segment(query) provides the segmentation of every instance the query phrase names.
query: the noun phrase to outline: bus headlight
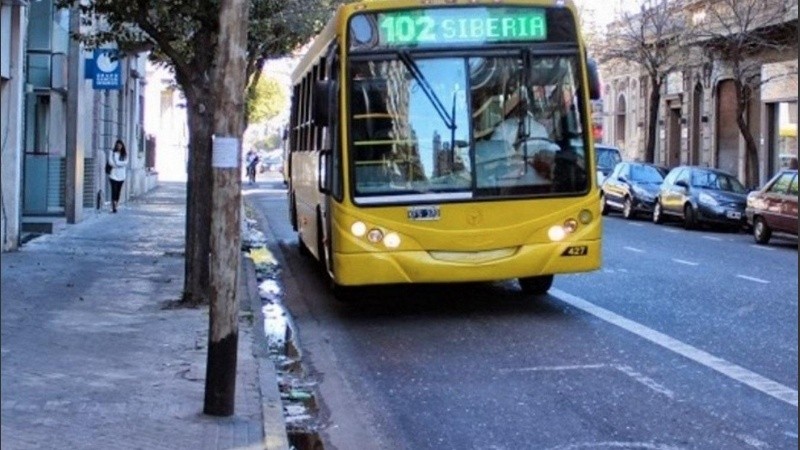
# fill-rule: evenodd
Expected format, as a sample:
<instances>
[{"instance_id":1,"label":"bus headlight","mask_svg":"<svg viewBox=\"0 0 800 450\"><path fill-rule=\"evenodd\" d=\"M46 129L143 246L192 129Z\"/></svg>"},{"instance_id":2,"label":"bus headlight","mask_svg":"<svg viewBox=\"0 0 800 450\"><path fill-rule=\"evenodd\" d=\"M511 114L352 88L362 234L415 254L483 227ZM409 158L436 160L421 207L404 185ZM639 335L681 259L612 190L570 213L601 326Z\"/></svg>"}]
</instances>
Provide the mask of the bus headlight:
<instances>
[{"instance_id":1,"label":"bus headlight","mask_svg":"<svg viewBox=\"0 0 800 450\"><path fill-rule=\"evenodd\" d=\"M570 234L576 231L578 227L578 222L574 219L567 219L563 225L563 229L566 234Z\"/></svg>"},{"instance_id":2,"label":"bus headlight","mask_svg":"<svg viewBox=\"0 0 800 450\"><path fill-rule=\"evenodd\" d=\"M359 237L361 237L365 235L367 231L367 227L366 224L360 221L355 221L351 226L351 232L354 236Z\"/></svg>"},{"instance_id":3,"label":"bus headlight","mask_svg":"<svg viewBox=\"0 0 800 450\"><path fill-rule=\"evenodd\" d=\"M394 249L400 246L401 241L400 237L397 233L391 232L387 233L383 240L384 244L387 248Z\"/></svg>"},{"instance_id":4,"label":"bus headlight","mask_svg":"<svg viewBox=\"0 0 800 450\"><path fill-rule=\"evenodd\" d=\"M557 225L552 227L548 231L548 236L550 240L555 242L563 240L566 236L566 232L562 226Z\"/></svg>"},{"instance_id":5,"label":"bus headlight","mask_svg":"<svg viewBox=\"0 0 800 450\"><path fill-rule=\"evenodd\" d=\"M376 244L380 242L383 238L383 232L377 228L373 228L368 232L367 237L367 238L371 243Z\"/></svg>"},{"instance_id":6,"label":"bus headlight","mask_svg":"<svg viewBox=\"0 0 800 450\"><path fill-rule=\"evenodd\" d=\"M585 210L581 210L579 214L578 219L581 223L585 225L590 223L593 219L593 216L590 210L584 209Z\"/></svg>"}]
</instances>

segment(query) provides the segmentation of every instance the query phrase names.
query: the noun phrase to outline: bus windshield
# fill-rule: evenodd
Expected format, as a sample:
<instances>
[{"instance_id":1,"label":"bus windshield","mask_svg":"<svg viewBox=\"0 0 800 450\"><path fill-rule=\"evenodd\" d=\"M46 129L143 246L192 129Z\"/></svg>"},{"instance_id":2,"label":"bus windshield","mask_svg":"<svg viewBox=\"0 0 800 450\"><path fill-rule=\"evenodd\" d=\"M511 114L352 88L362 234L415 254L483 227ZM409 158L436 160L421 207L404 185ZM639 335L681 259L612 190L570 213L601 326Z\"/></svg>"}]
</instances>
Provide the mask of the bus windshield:
<instances>
[{"instance_id":1,"label":"bus windshield","mask_svg":"<svg viewBox=\"0 0 800 450\"><path fill-rule=\"evenodd\" d=\"M377 60L353 60L350 65L350 134L355 200L360 203L394 203L408 201L526 196L583 194L588 190L587 159L577 99L578 74L576 56L536 56L520 51L506 56L418 58L398 50L396 57Z\"/></svg>"}]
</instances>

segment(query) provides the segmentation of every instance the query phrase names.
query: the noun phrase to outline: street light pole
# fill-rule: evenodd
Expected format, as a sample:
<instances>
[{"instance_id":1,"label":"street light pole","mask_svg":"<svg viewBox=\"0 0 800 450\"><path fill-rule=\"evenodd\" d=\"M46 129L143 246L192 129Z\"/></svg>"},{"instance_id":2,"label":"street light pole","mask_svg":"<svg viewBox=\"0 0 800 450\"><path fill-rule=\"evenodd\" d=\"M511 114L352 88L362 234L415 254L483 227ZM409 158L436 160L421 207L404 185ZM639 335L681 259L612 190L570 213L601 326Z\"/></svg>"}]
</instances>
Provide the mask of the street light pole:
<instances>
[{"instance_id":1,"label":"street light pole","mask_svg":"<svg viewBox=\"0 0 800 450\"><path fill-rule=\"evenodd\" d=\"M235 387L238 341L238 309L237 292L241 253L240 213L241 209L241 139L244 129L244 97L246 77L246 48L248 16L248 0L222 0L220 7L220 25L215 59L214 88L214 135L212 149L212 204L210 238L210 279L209 343L207 362L204 413L217 416L231 416L234 412Z\"/></svg>"}]
</instances>

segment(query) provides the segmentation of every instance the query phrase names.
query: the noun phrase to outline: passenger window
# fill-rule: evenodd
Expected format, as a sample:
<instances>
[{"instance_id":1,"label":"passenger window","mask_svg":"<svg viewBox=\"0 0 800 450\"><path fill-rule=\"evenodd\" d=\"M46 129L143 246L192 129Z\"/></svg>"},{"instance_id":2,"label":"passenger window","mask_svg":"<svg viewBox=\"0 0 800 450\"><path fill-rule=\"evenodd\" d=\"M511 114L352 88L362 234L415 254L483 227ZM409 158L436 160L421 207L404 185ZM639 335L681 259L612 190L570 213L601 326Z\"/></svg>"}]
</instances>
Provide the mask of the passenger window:
<instances>
[{"instance_id":1,"label":"passenger window","mask_svg":"<svg viewBox=\"0 0 800 450\"><path fill-rule=\"evenodd\" d=\"M683 169L677 169L679 170L674 170L670 171L670 172L664 180L665 184L670 185L674 184L680 173L683 172Z\"/></svg>"},{"instance_id":2,"label":"passenger window","mask_svg":"<svg viewBox=\"0 0 800 450\"><path fill-rule=\"evenodd\" d=\"M798 196L798 178L796 174L795 174L791 182L789 190L789 194L794 196Z\"/></svg>"},{"instance_id":3,"label":"passenger window","mask_svg":"<svg viewBox=\"0 0 800 450\"><path fill-rule=\"evenodd\" d=\"M779 194L786 194L789 190L790 185L795 174L787 173L782 174L770 188L768 192Z\"/></svg>"},{"instance_id":4,"label":"passenger window","mask_svg":"<svg viewBox=\"0 0 800 450\"><path fill-rule=\"evenodd\" d=\"M687 183L687 185L691 185L691 171L689 170L683 169L678 175L676 179L676 183L678 181L683 181Z\"/></svg>"}]
</instances>

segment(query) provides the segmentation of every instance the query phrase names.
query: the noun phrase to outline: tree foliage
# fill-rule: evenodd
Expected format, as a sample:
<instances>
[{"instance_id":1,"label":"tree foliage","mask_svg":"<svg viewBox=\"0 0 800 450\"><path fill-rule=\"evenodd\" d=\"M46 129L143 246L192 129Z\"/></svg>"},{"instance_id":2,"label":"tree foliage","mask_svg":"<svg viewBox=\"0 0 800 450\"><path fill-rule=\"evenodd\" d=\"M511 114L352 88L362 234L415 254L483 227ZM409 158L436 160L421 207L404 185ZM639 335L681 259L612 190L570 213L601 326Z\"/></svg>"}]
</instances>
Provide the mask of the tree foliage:
<instances>
[{"instance_id":1,"label":"tree foliage","mask_svg":"<svg viewBox=\"0 0 800 450\"><path fill-rule=\"evenodd\" d=\"M261 77L254 88L248 91L247 106L247 114L249 123L260 123L271 119L277 116L282 110L286 108L288 100L287 95L283 87L278 80L273 77L268 76L266 77Z\"/></svg>"},{"instance_id":2,"label":"tree foliage","mask_svg":"<svg viewBox=\"0 0 800 450\"><path fill-rule=\"evenodd\" d=\"M178 84L186 97L189 134L185 276L183 300L192 304L205 303L208 299L210 215L211 193L211 147L213 128L213 116L216 105L214 76L224 76L224 70L214 70L220 22L220 0L56 0L58 7L68 7L81 13L82 31L75 37L91 48L107 44L115 44L124 52L150 51L149 56L152 61L172 68ZM246 72L252 88L256 86L266 59L285 55L312 37L322 26L325 19L339 2L334 0L250 0L249 11Z\"/></svg>"}]
</instances>

